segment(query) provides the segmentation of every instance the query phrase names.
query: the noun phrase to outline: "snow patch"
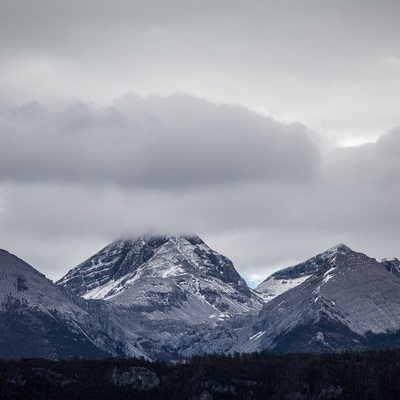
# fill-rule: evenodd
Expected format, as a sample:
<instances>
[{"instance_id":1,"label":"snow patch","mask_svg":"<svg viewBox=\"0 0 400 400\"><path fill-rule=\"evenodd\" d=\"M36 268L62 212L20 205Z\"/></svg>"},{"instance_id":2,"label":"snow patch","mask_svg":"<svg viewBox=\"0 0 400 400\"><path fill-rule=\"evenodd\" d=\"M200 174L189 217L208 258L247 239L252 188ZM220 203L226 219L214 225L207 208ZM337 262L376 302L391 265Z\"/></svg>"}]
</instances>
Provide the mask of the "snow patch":
<instances>
[{"instance_id":1,"label":"snow patch","mask_svg":"<svg viewBox=\"0 0 400 400\"><path fill-rule=\"evenodd\" d=\"M331 267L329 270L324 273L324 277L322 283L323 284L327 283L328 281L334 277L333 271L337 270L336 269L336 267Z\"/></svg>"},{"instance_id":2,"label":"snow patch","mask_svg":"<svg viewBox=\"0 0 400 400\"><path fill-rule=\"evenodd\" d=\"M249 340L255 340L259 338L267 332L265 331L260 332L262 331L259 332L249 338Z\"/></svg>"},{"instance_id":3,"label":"snow patch","mask_svg":"<svg viewBox=\"0 0 400 400\"><path fill-rule=\"evenodd\" d=\"M257 294L261 295L264 300L268 302L280 295L293 288L298 286L307 280L311 275L306 275L298 278L292 279L276 279L273 277L271 277L258 286L256 290L255 290Z\"/></svg>"}]
</instances>

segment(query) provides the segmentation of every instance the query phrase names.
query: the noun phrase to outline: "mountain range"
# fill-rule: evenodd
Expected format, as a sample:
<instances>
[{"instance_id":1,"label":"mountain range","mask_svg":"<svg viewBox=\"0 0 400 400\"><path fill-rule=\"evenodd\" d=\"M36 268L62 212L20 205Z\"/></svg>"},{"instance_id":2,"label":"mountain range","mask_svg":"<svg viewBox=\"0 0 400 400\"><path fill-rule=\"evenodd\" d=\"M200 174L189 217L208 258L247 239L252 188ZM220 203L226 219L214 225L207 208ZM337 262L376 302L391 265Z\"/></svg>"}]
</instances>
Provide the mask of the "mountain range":
<instances>
[{"instance_id":1,"label":"mountain range","mask_svg":"<svg viewBox=\"0 0 400 400\"><path fill-rule=\"evenodd\" d=\"M75 357L96 358L111 356L142 356L149 359L178 360L198 354L220 352L250 352L268 349L275 352L329 352L400 347L400 263L398 259L385 259L380 262L341 244L297 265L280 270L271 275L254 290L249 288L229 259L211 249L197 236L149 235L115 241L70 271L55 284L20 259L0 249L0 358L39 357L58 359Z\"/></svg>"}]
</instances>

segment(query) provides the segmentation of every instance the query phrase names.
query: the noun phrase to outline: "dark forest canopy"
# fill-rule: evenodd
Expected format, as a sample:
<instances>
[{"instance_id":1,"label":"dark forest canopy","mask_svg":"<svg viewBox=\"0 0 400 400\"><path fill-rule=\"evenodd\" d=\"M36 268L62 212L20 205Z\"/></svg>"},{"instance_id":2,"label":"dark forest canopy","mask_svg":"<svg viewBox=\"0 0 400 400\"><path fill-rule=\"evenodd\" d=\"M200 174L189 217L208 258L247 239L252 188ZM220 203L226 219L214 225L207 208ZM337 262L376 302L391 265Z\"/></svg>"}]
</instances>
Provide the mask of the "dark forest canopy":
<instances>
[{"instance_id":1,"label":"dark forest canopy","mask_svg":"<svg viewBox=\"0 0 400 400\"><path fill-rule=\"evenodd\" d=\"M285 399L386 399L400 399L400 349L390 351L349 353L321 354L298 354L276 355L267 352L247 354L217 355L196 356L189 361L170 365L160 362L151 362L144 359L122 359L116 358L101 360L75 360L55 361L40 359L28 359L0 361L0 399L60 399L95 399L99 400L128 399Z\"/></svg>"}]
</instances>

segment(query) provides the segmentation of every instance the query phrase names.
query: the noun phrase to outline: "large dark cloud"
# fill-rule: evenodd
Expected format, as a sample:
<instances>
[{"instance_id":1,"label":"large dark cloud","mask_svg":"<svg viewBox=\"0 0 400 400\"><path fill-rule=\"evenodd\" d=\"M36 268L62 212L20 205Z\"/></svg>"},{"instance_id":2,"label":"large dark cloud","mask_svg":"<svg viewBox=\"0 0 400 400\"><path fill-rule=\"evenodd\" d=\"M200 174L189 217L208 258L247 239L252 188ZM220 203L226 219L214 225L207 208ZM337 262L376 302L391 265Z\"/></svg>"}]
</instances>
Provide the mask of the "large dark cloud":
<instances>
[{"instance_id":1,"label":"large dark cloud","mask_svg":"<svg viewBox=\"0 0 400 400\"><path fill-rule=\"evenodd\" d=\"M194 186L224 185L242 181L275 180L308 180L314 177L318 160L318 150L311 132L302 124L283 124L233 105L218 105L186 95L142 98L134 95L128 95L116 101L111 107L99 108L85 103L74 103L54 112L35 102L1 113L0 128L4 142L0 149L0 180L5 181L44 182L81 182L90 185L120 185L139 188L164 189L188 188Z\"/></svg>"}]
</instances>

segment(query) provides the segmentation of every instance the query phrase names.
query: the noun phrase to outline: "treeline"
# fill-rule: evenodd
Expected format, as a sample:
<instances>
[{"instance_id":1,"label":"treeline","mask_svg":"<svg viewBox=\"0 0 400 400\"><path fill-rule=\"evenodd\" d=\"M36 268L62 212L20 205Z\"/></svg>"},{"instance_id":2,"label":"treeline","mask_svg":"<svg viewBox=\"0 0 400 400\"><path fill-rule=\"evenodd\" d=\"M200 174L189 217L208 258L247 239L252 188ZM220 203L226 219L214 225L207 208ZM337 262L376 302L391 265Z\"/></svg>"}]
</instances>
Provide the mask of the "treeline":
<instances>
[{"instance_id":1,"label":"treeline","mask_svg":"<svg viewBox=\"0 0 400 400\"><path fill-rule=\"evenodd\" d=\"M246 354L196 356L187 362L179 362L169 365L159 362L150 362L144 359L67 360L57 361L38 359L4 360L0 361L0 399L60 400L167 399L201 400L222 399L287 399L291 400L314 399L322 400L327 399L394 400L400 399L400 350L378 352L307 354L296 354L278 355L267 352Z\"/></svg>"}]
</instances>

